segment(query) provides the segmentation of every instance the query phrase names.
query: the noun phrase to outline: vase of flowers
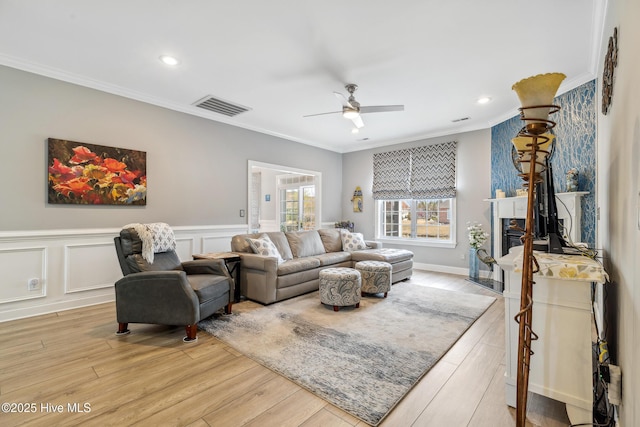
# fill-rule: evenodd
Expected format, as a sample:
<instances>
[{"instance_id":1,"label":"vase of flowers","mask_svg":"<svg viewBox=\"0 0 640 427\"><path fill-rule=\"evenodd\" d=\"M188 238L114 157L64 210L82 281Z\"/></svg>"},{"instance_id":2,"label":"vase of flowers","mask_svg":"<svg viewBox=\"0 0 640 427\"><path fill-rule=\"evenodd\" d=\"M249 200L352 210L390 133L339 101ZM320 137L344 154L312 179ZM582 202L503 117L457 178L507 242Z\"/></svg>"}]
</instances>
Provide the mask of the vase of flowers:
<instances>
[{"instance_id":1,"label":"vase of flowers","mask_svg":"<svg viewBox=\"0 0 640 427\"><path fill-rule=\"evenodd\" d=\"M467 226L470 247L469 252L469 277L475 280L479 280L479 264L480 262L477 256L477 252L487 240L489 236L482 228L482 224L475 223L467 223L468 227Z\"/></svg>"}]
</instances>

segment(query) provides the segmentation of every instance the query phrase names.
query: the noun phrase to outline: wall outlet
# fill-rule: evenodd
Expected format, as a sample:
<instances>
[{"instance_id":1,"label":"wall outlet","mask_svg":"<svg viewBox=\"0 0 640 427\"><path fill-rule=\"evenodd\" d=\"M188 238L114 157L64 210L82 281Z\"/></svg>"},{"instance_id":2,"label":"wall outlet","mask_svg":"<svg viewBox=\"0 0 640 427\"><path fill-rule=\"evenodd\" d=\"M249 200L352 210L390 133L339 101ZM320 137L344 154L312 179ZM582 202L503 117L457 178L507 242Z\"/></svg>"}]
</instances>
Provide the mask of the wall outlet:
<instances>
[{"instance_id":1,"label":"wall outlet","mask_svg":"<svg viewBox=\"0 0 640 427\"><path fill-rule=\"evenodd\" d=\"M463 260L465 259L465 255L463 252L460 256L460 259Z\"/></svg>"},{"instance_id":2,"label":"wall outlet","mask_svg":"<svg viewBox=\"0 0 640 427\"><path fill-rule=\"evenodd\" d=\"M244 209L240 209L239 214L240 217L245 217L245 211Z\"/></svg>"},{"instance_id":3,"label":"wall outlet","mask_svg":"<svg viewBox=\"0 0 640 427\"><path fill-rule=\"evenodd\" d=\"M33 291L40 290L40 280L37 278L32 278L30 279L29 279L27 284L28 288L29 291Z\"/></svg>"}]
</instances>

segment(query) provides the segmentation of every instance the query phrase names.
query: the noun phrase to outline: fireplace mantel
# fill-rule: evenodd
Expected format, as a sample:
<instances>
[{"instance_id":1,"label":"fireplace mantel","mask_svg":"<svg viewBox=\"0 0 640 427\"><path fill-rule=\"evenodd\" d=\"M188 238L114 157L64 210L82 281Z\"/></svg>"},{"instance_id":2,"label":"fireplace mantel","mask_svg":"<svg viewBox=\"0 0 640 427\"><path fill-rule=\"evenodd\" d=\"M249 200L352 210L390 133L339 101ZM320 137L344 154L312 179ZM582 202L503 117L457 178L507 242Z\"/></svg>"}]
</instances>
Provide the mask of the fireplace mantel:
<instances>
[{"instance_id":1,"label":"fireplace mantel","mask_svg":"<svg viewBox=\"0 0 640 427\"><path fill-rule=\"evenodd\" d=\"M527 196L522 197L513 197L485 199L493 205L492 213L493 217L493 238L494 258L502 257L502 219L525 219L527 208ZM558 219L561 220L570 227L568 236L573 243L580 242L581 238L581 218L582 214L581 203L581 198L589 192L567 192L565 193L556 193ZM502 271L498 266L494 266L493 276L493 280L500 282L502 281Z\"/></svg>"}]
</instances>

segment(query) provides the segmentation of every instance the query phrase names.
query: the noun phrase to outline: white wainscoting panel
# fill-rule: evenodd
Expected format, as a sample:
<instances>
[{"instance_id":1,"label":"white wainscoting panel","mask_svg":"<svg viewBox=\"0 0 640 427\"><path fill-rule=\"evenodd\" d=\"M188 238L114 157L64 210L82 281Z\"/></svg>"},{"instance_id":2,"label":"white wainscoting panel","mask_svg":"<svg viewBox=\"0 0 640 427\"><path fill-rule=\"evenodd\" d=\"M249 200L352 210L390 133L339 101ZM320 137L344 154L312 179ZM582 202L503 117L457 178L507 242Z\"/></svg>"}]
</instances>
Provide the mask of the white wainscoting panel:
<instances>
[{"instance_id":1,"label":"white wainscoting panel","mask_svg":"<svg viewBox=\"0 0 640 427\"><path fill-rule=\"evenodd\" d=\"M21 248L12 248L0 249L0 304L15 301L25 300L44 297L46 294L46 285L47 281L46 268L46 247L25 247ZM39 290L29 291L27 286L30 279L39 279Z\"/></svg>"},{"instance_id":2,"label":"white wainscoting panel","mask_svg":"<svg viewBox=\"0 0 640 427\"><path fill-rule=\"evenodd\" d=\"M122 275L115 252L113 240L107 242L82 244L65 245L65 254L64 258L66 263L64 286L65 294L103 288L112 288L115 282L120 279Z\"/></svg>"},{"instance_id":3,"label":"white wainscoting panel","mask_svg":"<svg viewBox=\"0 0 640 427\"><path fill-rule=\"evenodd\" d=\"M0 322L113 301L115 297L113 286L122 276L112 239L119 234L120 229L109 229L94 229L7 231L0 231ZM182 261L191 260L194 253L226 251L230 249L230 241L234 235L247 233L248 227L245 223L233 225L172 226L176 237L178 255ZM34 278L40 279L40 288L35 291L28 291L28 280Z\"/></svg>"},{"instance_id":4,"label":"white wainscoting panel","mask_svg":"<svg viewBox=\"0 0 640 427\"><path fill-rule=\"evenodd\" d=\"M219 252L227 252L231 250L231 239L225 234L221 233L203 237L201 241L202 253ZM244 230L241 232L235 234L244 234L248 230Z\"/></svg>"},{"instance_id":5,"label":"white wainscoting panel","mask_svg":"<svg viewBox=\"0 0 640 427\"><path fill-rule=\"evenodd\" d=\"M192 255L194 252L194 246L195 242L193 237L180 237L176 236L176 252L179 258L182 262L187 261L192 259Z\"/></svg>"}]
</instances>

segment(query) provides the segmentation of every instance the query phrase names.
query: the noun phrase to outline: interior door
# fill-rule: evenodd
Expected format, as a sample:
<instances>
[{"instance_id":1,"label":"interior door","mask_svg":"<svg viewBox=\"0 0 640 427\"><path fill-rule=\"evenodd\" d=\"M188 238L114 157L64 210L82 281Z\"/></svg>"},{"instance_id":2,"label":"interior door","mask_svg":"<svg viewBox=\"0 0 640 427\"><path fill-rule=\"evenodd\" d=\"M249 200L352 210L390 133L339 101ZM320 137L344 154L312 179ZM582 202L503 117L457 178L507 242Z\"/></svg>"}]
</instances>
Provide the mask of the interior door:
<instances>
[{"instance_id":1,"label":"interior door","mask_svg":"<svg viewBox=\"0 0 640 427\"><path fill-rule=\"evenodd\" d=\"M280 189L280 222L282 231L288 231L311 230L316 228L316 220L315 216L316 208L316 195L315 185L305 185L303 186L289 186Z\"/></svg>"}]
</instances>

